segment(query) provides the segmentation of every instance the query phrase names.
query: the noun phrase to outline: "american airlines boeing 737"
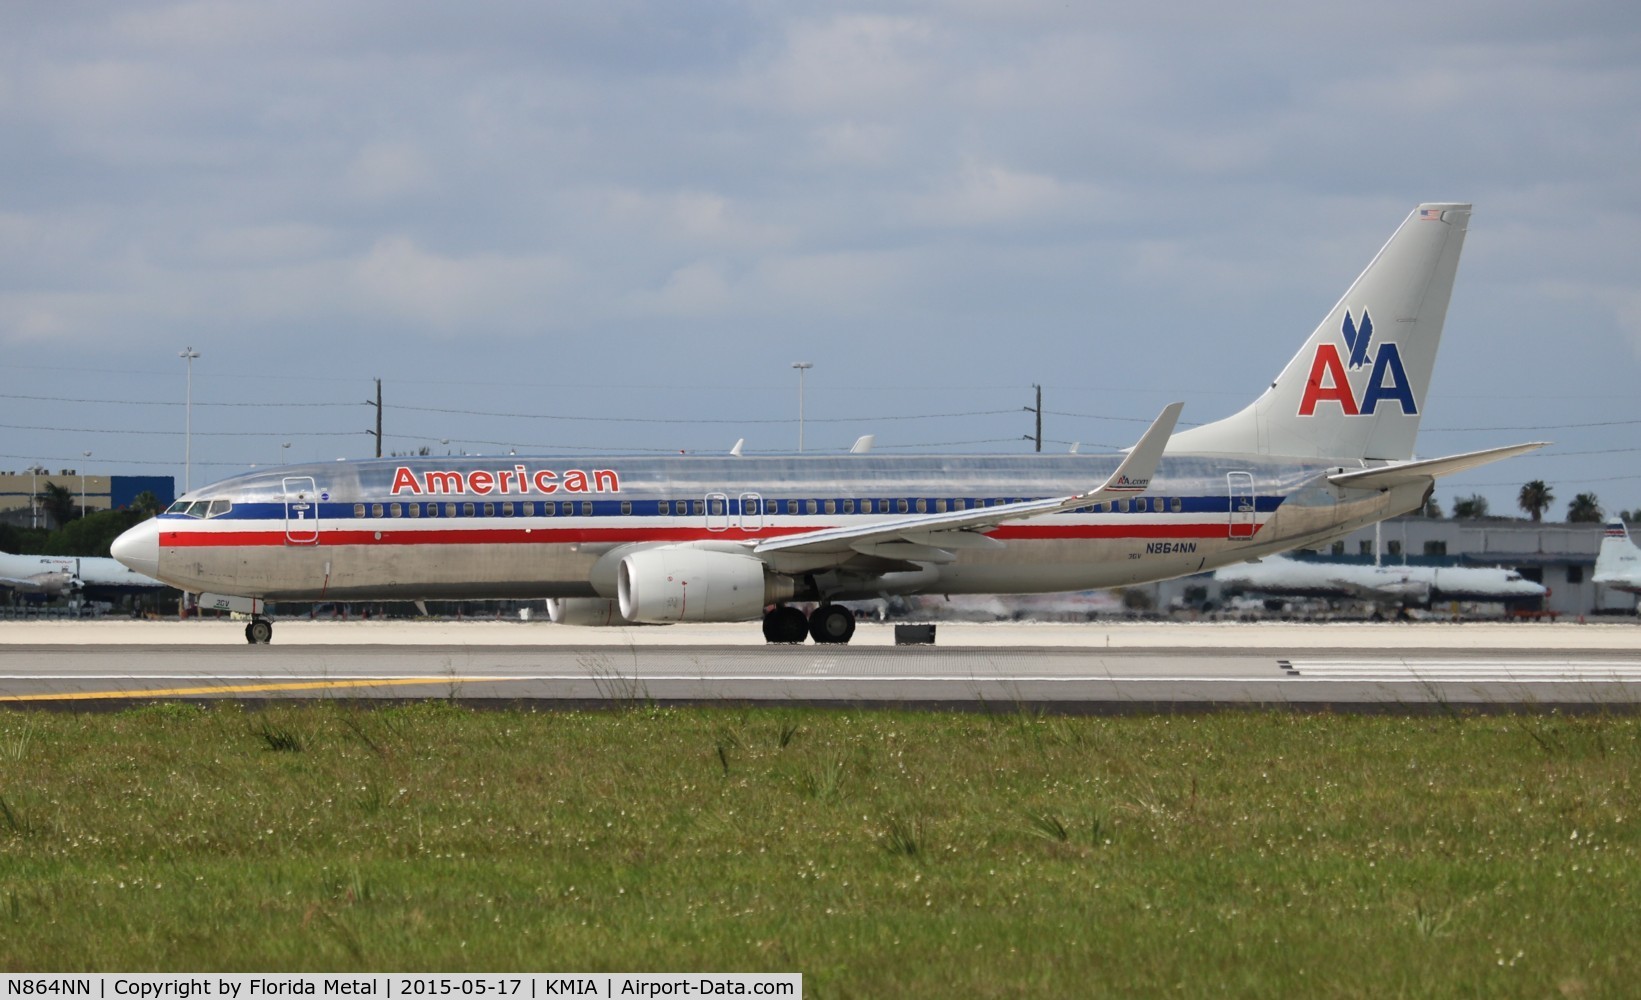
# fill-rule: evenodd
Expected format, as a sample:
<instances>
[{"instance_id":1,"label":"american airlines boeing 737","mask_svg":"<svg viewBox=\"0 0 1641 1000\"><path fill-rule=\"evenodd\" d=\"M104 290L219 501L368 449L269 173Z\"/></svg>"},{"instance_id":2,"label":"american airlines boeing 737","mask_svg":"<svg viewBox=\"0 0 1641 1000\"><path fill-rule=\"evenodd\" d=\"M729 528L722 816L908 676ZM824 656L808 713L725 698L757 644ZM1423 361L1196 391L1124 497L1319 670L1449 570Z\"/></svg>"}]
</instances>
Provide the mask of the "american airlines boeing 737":
<instances>
[{"instance_id":1,"label":"american airlines boeing 737","mask_svg":"<svg viewBox=\"0 0 1641 1000\"><path fill-rule=\"evenodd\" d=\"M251 612L246 639L267 643L273 630L263 604L270 601L545 598L553 621L587 625L759 620L769 642L848 642L854 618L838 601L907 594L1038 593L1117 587L1181 576L1332 538L1424 505L1436 478L1543 446L1531 443L1432 459L1414 459L1414 445L1472 206L1443 203L1418 205L1260 397L1234 416L1173 434L1181 403L1168 406L1127 455L883 457L870 454L581 459L449 458L375 459L257 471L197 489L115 541L113 554L129 566L221 605Z\"/></svg>"}]
</instances>

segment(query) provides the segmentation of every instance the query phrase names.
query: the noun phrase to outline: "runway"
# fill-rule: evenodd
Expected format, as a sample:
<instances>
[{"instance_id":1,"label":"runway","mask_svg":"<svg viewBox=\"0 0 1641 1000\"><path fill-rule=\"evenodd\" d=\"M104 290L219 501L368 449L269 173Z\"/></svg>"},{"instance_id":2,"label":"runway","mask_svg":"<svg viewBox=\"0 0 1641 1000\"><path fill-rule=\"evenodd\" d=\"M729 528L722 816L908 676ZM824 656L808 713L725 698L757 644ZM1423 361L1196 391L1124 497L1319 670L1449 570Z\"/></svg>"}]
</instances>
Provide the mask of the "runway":
<instances>
[{"instance_id":1,"label":"runway","mask_svg":"<svg viewBox=\"0 0 1641 1000\"><path fill-rule=\"evenodd\" d=\"M0 705L69 708L106 707L150 700L401 699L435 698L490 705L578 706L641 703L732 703L938 707L976 710L1145 711L1261 706L1368 711L1444 711L1452 708L1626 710L1641 704L1641 629L1633 624L1585 625L1198 625L1194 624L940 625L938 646L894 646L890 626L864 624L850 647L765 647L752 625L595 629L500 621L496 622L281 622L271 646L247 646L236 622L0 623Z\"/></svg>"}]
</instances>

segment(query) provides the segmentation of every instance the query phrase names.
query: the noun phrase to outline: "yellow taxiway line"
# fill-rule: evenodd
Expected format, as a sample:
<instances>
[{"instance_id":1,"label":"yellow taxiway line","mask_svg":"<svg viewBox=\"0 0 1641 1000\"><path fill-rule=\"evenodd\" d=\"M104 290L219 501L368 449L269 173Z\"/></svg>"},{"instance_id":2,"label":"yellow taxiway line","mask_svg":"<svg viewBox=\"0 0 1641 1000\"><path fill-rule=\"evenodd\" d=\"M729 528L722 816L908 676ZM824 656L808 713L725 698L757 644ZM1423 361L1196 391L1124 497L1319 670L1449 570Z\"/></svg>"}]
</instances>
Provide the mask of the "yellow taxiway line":
<instances>
[{"instance_id":1,"label":"yellow taxiway line","mask_svg":"<svg viewBox=\"0 0 1641 1000\"><path fill-rule=\"evenodd\" d=\"M415 677L411 678L378 678L351 680L290 682L167 688L143 688L126 690L14 695L0 694L0 702L28 702L199 696L310 690L321 691L393 686L421 686L500 682L515 679L503 677Z\"/></svg>"}]
</instances>

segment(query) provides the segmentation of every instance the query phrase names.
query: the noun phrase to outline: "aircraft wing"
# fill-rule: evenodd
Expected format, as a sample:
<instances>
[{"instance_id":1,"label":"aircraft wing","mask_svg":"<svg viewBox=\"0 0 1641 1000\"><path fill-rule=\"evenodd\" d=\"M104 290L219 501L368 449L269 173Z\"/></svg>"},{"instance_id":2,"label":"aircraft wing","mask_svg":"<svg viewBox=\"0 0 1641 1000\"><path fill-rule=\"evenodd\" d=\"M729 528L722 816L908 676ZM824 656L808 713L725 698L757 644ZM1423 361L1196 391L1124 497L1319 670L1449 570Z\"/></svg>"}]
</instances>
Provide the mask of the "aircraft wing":
<instances>
[{"instance_id":1,"label":"aircraft wing","mask_svg":"<svg viewBox=\"0 0 1641 1000\"><path fill-rule=\"evenodd\" d=\"M1105 482L1084 493L967 510L899 518L862 525L823 529L761 542L751 550L756 556L783 553L854 552L915 559L940 549L994 547L1002 544L985 536L985 532L1005 522L1064 512L1097 503L1115 496L1140 494L1147 489L1184 404L1176 401L1165 408Z\"/></svg>"},{"instance_id":2,"label":"aircraft wing","mask_svg":"<svg viewBox=\"0 0 1641 1000\"><path fill-rule=\"evenodd\" d=\"M1381 467L1338 473L1328 477L1329 481L1338 486L1366 489L1384 489L1442 475L1453 474L1495 461L1525 453L1546 446L1550 442L1531 442L1509 446L1460 454L1433 459L1402 462Z\"/></svg>"}]
</instances>

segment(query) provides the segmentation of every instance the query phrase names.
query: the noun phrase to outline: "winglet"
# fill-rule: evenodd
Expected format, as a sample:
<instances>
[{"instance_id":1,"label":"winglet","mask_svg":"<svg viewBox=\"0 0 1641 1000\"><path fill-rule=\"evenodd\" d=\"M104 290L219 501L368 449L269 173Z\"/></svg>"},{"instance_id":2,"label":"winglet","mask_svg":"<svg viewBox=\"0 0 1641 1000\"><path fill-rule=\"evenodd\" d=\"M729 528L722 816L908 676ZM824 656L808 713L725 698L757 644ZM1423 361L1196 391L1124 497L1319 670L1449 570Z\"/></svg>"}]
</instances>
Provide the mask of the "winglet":
<instances>
[{"instance_id":1,"label":"winglet","mask_svg":"<svg viewBox=\"0 0 1641 1000\"><path fill-rule=\"evenodd\" d=\"M1143 493L1148 487L1183 408L1183 402L1174 402L1164 408L1106 482L1094 490L1080 496L1078 500L1094 500L1106 494L1123 493Z\"/></svg>"}]
</instances>

